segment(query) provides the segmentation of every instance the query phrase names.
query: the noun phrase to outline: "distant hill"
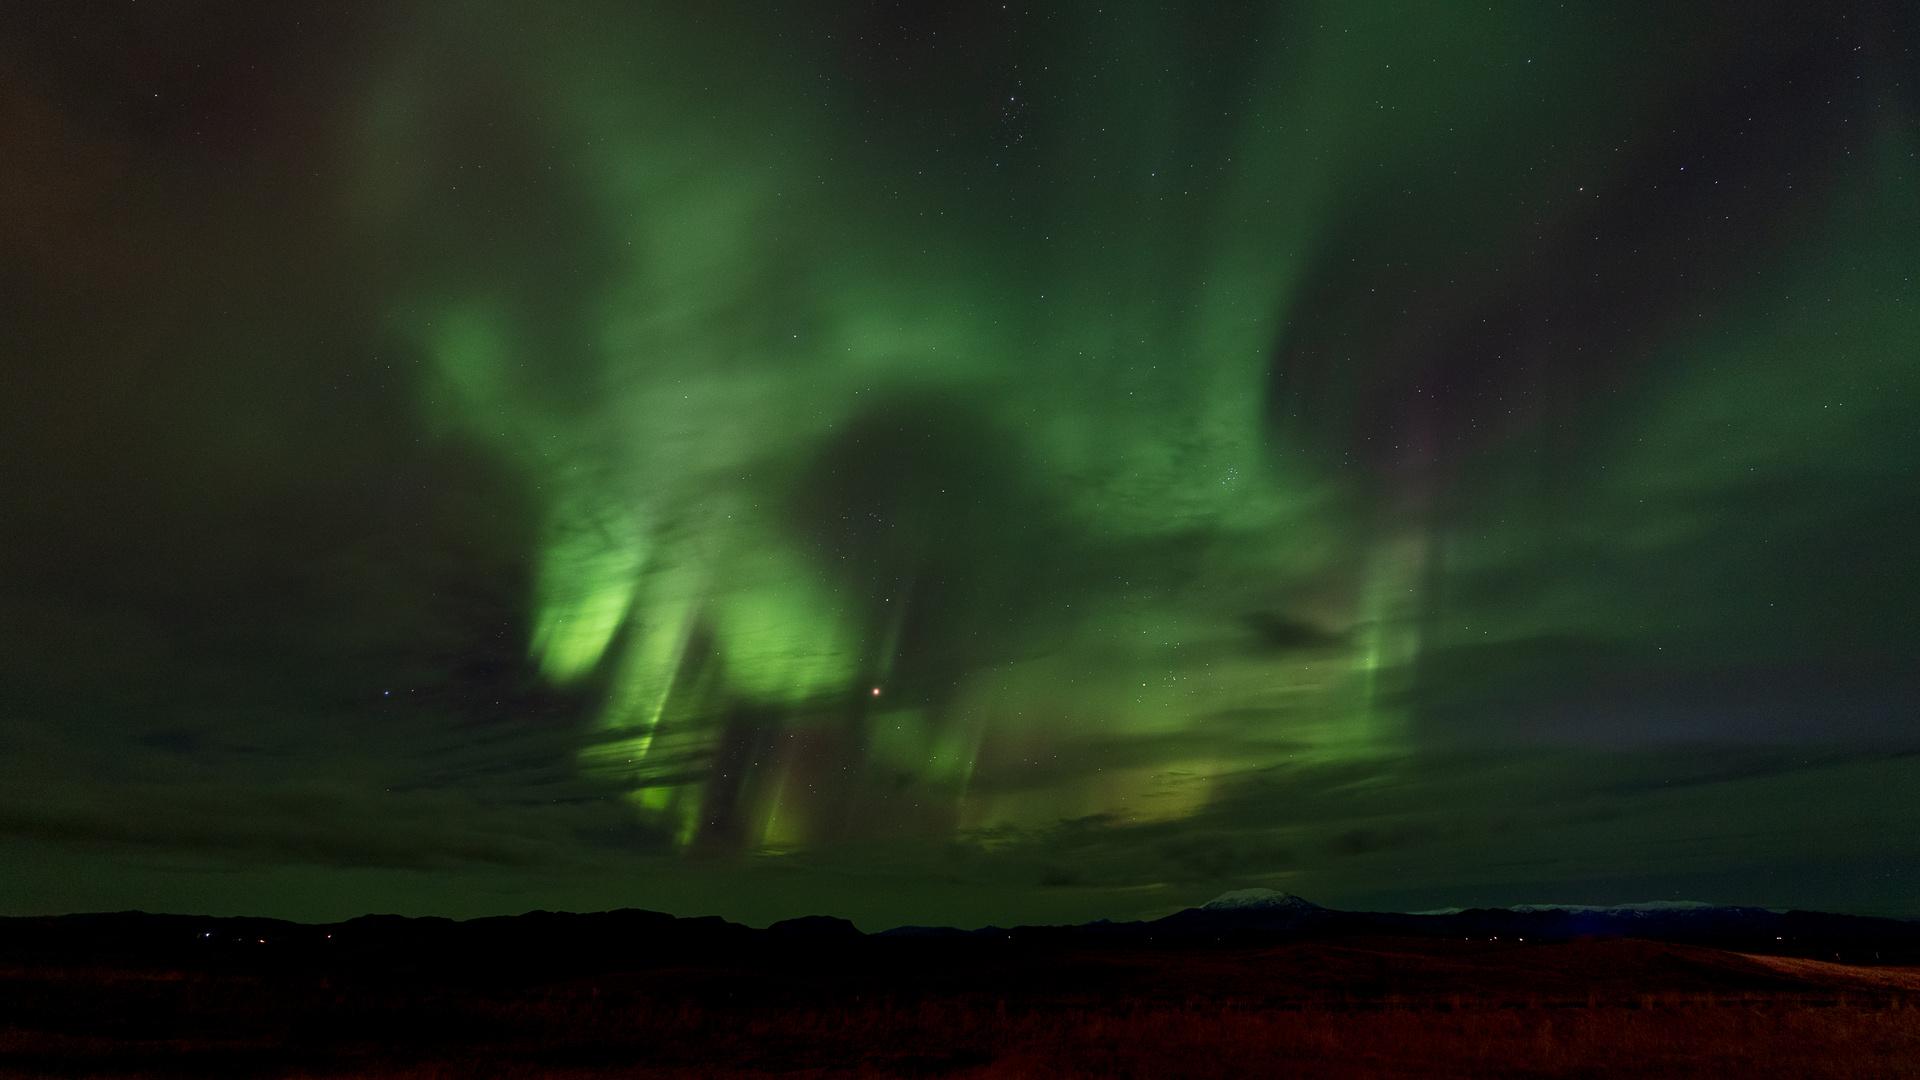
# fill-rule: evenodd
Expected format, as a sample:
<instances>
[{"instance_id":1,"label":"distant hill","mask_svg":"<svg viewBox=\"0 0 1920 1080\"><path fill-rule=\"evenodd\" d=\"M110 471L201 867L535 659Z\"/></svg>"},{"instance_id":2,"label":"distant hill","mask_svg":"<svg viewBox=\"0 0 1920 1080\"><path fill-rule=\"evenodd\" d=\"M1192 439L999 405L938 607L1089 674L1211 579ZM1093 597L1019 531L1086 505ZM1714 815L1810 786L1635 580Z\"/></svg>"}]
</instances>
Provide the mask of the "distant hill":
<instances>
[{"instance_id":1,"label":"distant hill","mask_svg":"<svg viewBox=\"0 0 1920 1080\"><path fill-rule=\"evenodd\" d=\"M986 950L1207 950L1365 937L1421 938L1470 942L1554 943L1589 939L1635 939L1849 963L1920 964L1920 921L1665 901L1614 906L1538 905L1409 913L1340 911L1274 890L1248 889L1225 893L1205 904L1150 921L975 929L905 926L867 936L847 920L821 915L789 919L761 931L715 917L685 918L633 909L581 914L542 912L465 920L374 915L317 926L270 919L117 913L0 919L0 963L93 962L175 967L340 969L539 971L553 975L785 957L920 956Z\"/></svg>"},{"instance_id":2,"label":"distant hill","mask_svg":"<svg viewBox=\"0 0 1920 1080\"><path fill-rule=\"evenodd\" d=\"M1667 901L1620 905L1529 905L1484 909L1449 909L1416 913L1352 912L1324 908L1297 896L1262 888L1228 892L1202 905L1151 921L1116 923L1105 921L1063 927L988 927L969 932L947 927L900 927L878 936L1059 938L1149 941L1158 944L1240 944L1262 940L1386 935L1459 940L1541 942L1626 938L1737 949L1741 951L1883 963L1920 963L1920 921Z\"/></svg>"}]
</instances>

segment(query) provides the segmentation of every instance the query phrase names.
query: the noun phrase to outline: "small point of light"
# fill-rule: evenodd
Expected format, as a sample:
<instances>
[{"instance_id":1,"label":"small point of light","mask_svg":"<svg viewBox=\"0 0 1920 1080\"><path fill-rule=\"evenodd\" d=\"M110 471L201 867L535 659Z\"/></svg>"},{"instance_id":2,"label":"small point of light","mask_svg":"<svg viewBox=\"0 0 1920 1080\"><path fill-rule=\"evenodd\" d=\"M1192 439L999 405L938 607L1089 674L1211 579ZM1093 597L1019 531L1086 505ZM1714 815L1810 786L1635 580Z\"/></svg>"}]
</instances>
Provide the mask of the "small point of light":
<instances>
[{"instance_id":1,"label":"small point of light","mask_svg":"<svg viewBox=\"0 0 1920 1080\"><path fill-rule=\"evenodd\" d=\"M882 692L880 688L876 687L871 689L871 694L874 696L880 696Z\"/></svg>"}]
</instances>

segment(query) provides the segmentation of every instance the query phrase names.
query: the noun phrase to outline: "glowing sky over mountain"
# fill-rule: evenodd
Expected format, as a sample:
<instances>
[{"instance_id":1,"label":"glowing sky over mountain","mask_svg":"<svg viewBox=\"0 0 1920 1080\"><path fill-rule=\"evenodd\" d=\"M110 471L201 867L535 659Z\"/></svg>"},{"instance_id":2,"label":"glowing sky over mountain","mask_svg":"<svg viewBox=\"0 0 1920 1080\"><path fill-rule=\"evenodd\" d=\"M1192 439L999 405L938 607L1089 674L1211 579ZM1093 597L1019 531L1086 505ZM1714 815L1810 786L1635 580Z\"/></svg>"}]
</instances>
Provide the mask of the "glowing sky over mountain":
<instances>
[{"instance_id":1,"label":"glowing sky over mountain","mask_svg":"<svg viewBox=\"0 0 1920 1080\"><path fill-rule=\"evenodd\" d=\"M824 911L882 925L1134 917L1254 885L1348 906L1689 899L1914 915L1920 732L1920 144L1914 11L1896 2L1707 4L564 3L20 3L0 17L0 713L0 902L6 913L134 907L306 917L635 906L756 921Z\"/></svg>"}]
</instances>

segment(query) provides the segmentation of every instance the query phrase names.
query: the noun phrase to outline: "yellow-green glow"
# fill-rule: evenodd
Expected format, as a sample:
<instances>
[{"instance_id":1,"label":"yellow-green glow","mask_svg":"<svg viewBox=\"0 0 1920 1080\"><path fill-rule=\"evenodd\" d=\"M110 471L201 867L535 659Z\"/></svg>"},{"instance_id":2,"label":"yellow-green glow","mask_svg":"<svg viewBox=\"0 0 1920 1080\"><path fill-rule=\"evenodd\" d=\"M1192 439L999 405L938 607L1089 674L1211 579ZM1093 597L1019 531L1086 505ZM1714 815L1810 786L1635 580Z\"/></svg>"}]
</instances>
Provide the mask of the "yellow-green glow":
<instances>
[{"instance_id":1,"label":"yellow-green glow","mask_svg":"<svg viewBox=\"0 0 1920 1080\"><path fill-rule=\"evenodd\" d=\"M441 408L509 454L546 503L530 645L548 679L606 687L587 771L633 787L638 812L685 842L790 852L896 813L939 831L1024 825L1093 814L1161 821L1208 805L1211 779L1283 763L1366 760L1405 752L1410 694L1429 628L1446 537L1435 494L1446 485L1421 390L1394 401L1392 434L1330 450L1324 411L1367 404L1371 376L1350 357L1327 356L1317 412L1286 408L1274 351L1295 323L1324 317L1305 282L1343 267L1327 225L1392 176L1405 193L1424 158L1532 121L1539 103L1490 67L1405 63L1449 42L1520 49L1546 66L1573 42L1526 30L1523 5L1460 13L1388 3L1337 6L1342 18L1269 12L1235 64L1240 89L1218 109L1183 104L1178 65L1213 62L1170 52L1147 10L1089 23L1079 51L1027 76L1053 96L1029 133L1054 149L1042 164L1017 140L966 155L904 127L885 150L841 88L796 96L793 85L831 85L832 48L753 36L737 57L690 25L654 28L720 51L695 64L659 45L598 45L557 29L530 34L513 63L583 210L596 271L554 298L546 281L423 303L413 317L443 376ZM1451 221L1406 219L1404 227L1471 249L1481 239ZM1359 320L1324 349L1390 341L1395 329ZM1137 86L1107 77L1112 57L1153 76ZM1380 105L1381 79L1421 111ZM1597 184L1612 163L1579 160Z\"/></svg>"},{"instance_id":2,"label":"yellow-green glow","mask_svg":"<svg viewBox=\"0 0 1920 1080\"><path fill-rule=\"evenodd\" d=\"M531 644L544 673L563 684L604 669L611 679L588 771L635 784L639 812L692 841L707 771L726 768L747 845L789 850L810 840L807 799L858 800L863 783L915 790L954 829L1102 812L1165 819L1205 805L1207 776L1276 759L1389 753L1378 686L1414 656L1419 546L1392 537L1358 560L1327 484L1273 443L1261 405L1270 343L1352 133L1314 132L1312 121L1356 108L1331 37L1324 48L1277 49L1258 66L1264 98L1204 130L1206 171L1161 174L1148 153L1116 167L1090 156L1022 236L997 235L990 267L968 180L883 164L860 149L837 109L784 100L775 88L825 58L798 54L719 93L683 80L672 67L569 49L563 62L532 41L523 60L532 84L550 90L554 130L597 211L615 269L596 284L567 364L596 371L588 398L559 407L533 383L552 362L506 304L473 297L426 320L453 399L473 426L506 446L551 497ZM1189 736L1207 748L1177 769L1121 766L1068 778L1021 774L1023 753ZM1173 146L1194 136L1124 93L1056 116L1063 132ZM1251 656L1239 612L1266 609L1324 635L1328 644L1284 656ZM934 403L899 415L912 426L962 400L990 445L922 446L920 433L887 427L899 400ZM1360 587L1289 607L1303 580L1357 572ZM1196 535L1212 539L1171 565L1149 552ZM773 730L824 731L804 750L769 741ZM923 647L924 620L950 620L954 641ZM1377 124L1360 137L1389 143L1405 134ZM1157 46L1141 37L1114 46L1149 55ZM698 99L710 110L696 120L674 104ZM1031 581L1023 559L1051 565ZM897 188L899 207L869 202ZM716 136L759 129L760 141Z\"/></svg>"},{"instance_id":3,"label":"yellow-green glow","mask_svg":"<svg viewBox=\"0 0 1920 1080\"><path fill-rule=\"evenodd\" d=\"M627 616L642 569L641 541L631 520L568 520L561 518L555 525L565 531L550 541L541 555L537 619L531 643L545 673L557 682L572 682L598 665L613 636Z\"/></svg>"}]
</instances>

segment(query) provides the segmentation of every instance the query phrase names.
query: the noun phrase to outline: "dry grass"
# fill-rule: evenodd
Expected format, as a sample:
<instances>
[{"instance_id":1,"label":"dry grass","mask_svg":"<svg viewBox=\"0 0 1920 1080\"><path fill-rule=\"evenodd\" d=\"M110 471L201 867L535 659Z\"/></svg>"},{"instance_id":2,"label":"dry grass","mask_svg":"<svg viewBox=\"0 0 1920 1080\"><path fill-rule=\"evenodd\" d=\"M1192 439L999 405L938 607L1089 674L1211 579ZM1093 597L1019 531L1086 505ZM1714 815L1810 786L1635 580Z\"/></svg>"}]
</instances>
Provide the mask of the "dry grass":
<instances>
[{"instance_id":1,"label":"dry grass","mask_svg":"<svg viewBox=\"0 0 1920 1080\"><path fill-rule=\"evenodd\" d=\"M971 1080L1068 1080L1074 1078L1326 1077L1330 1078L1473 1077L1819 1078L1861 1080L1920 1075L1920 1010L1910 1005L1705 1000L1622 1006L1488 1008L1466 1005L1254 1009L1210 1006L1013 1011L987 1002L927 1002L904 1008L873 1007L737 1011L689 1006L639 1006L556 1015L556 1002L527 1001L499 1009L496 1043L464 1046L355 1041L297 1048L275 1040L121 1040L12 1031L0 1036L0 1076L141 1077L216 1075L403 1080L507 1080L511 1078L874 1077L950 1077Z\"/></svg>"},{"instance_id":2,"label":"dry grass","mask_svg":"<svg viewBox=\"0 0 1920 1080\"><path fill-rule=\"evenodd\" d=\"M452 978L365 973L357 978L45 968L0 970L0 1079L52 1077L146 1080L223 1076L286 1080L438 1080L942 1077L965 1080L1264 1077L1335 1078L1779 1078L1845 1080L1920 1076L1920 1016L1911 969L1867 969L1630 943L1470 953L1453 946L1383 942L1240 954L1044 957L1021 963L915 971L686 969L483 986Z\"/></svg>"}]
</instances>

